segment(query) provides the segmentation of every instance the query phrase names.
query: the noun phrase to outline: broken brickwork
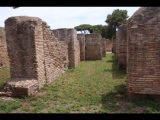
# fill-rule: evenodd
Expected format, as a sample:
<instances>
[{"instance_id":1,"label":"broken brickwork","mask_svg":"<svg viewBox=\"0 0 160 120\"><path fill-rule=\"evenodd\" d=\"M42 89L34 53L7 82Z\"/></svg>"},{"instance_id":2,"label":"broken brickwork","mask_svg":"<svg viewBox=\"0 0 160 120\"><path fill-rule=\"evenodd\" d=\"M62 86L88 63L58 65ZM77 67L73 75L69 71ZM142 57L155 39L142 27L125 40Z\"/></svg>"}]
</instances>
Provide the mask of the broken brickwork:
<instances>
[{"instance_id":1,"label":"broken brickwork","mask_svg":"<svg viewBox=\"0 0 160 120\"><path fill-rule=\"evenodd\" d=\"M0 27L0 67L9 67L9 59L7 49L6 39L5 34L5 29L2 27Z\"/></svg>"},{"instance_id":2,"label":"broken brickwork","mask_svg":"<svg viewBox=\"0 0 160 120\"><path fill-rule=\"evenodd\" d=\"M36 93L45 83L50 82L52 81L63 73L68 67L68 59L67 44L64 42L59 42L52 33L52 31L50 30L48 25L39 18L37 17L19 16L15 16L17 17L12 17L8 18L5 22L5 26L6 38L8 53L10 60L10 66L11 80L6 82L4 87L4 91L11 96L31 95Z\"/></svg>"},{"instance_id":3,"label":"broken brickwork","mask_svg":"<svg viewBox=\"0 0 160 120\"><path fill-rule=\"evenodd\" d=\"M102 44L101 40L102 38L101 34L97 33L93 33L95 34L86 34L85 37L85 60L101 60L103 56L102 55Z\"/></svg>"},{"instance_id":4,"label":"broken brickwork","mask_svg":"<svg viewBox=\"0 0 160 120\"><path fill-rule=\"evenodd\" d=\"M159 100L160 96L160 44L160 7L141 7L133 14L129 20L127 25L128 29L127 44L127 83L128 97L131 99L137 99L143 97L151 96L155 99Z\"/></svg>"},{"instance_id":5,"label":"broken brickwork","mask_svg":"<svg viewBox=\"0 0 160 120\"><path fill-rule=\"evenodd\" d=\"M80 61L80 42L81 41L77 40L77 33L76 29L61 28L61 29L52 30L52 31L57 38L61 41L65 41L68 45L68 54L69 64L68 68L75 68L78 64Z\"/></svg>"}]
</instances>

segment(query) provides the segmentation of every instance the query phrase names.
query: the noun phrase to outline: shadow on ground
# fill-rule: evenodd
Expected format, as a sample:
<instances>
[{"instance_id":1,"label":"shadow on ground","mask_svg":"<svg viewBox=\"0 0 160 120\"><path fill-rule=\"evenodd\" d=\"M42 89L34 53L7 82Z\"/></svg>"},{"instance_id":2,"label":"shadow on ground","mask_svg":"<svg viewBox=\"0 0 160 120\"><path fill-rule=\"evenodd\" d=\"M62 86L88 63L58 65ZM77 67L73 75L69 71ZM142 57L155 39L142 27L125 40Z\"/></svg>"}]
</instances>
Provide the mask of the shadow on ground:
<instances>
[{"instance_id":1,"label":"shadow on ground","mask_svg":"<svg viewBox=\"0 0 160 120\"><path fill-rule=\"evenodd\" d=\"M112 63L112 69L107 69L109 68L104 69L105 72L112 72L113 79L123 79L126 75L126 69L119 69L117 59L116 61L116 57L115 54L114 54L111 59L112 60L107 60L106 63Z\"/></svg>"},{"instance_id":2,"label":"shadow on ground","mask_svg":"<svg viewBox=\"0 0 160 120\"><path fill-rule=\"evenodd\" d=\"M113 92L111 91L110 93L104 94L102 96L102 100L101 98L102 105L101 107L103 111L106 111L111 112L116 111L120 109L121 109L121 104L119 103L124 103L128 101L126 93L126 85L122 84L118 86L116 86L115 85L114 90Z\"/></svg>"}]
</instances>

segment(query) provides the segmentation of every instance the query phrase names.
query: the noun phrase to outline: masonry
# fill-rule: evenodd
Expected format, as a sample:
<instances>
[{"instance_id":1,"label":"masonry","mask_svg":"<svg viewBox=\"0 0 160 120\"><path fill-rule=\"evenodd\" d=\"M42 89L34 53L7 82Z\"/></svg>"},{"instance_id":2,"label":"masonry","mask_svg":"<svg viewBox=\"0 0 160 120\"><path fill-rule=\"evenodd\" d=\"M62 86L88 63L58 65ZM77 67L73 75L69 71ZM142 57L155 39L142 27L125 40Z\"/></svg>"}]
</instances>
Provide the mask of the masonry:
<instances>
[{"instance_id":1,"label":"masonry","mask_svg":"<svg viewBox=\"0 0 160 120\"><path fill-rule=\"evenodd\" d=\"M68 69L68 47L66 43L64 42L59 42L59 41L54 35L47 24L39 18L35 17L21 16L14 16L16 17L11 17L6 20L5 23L6 40L7 44L8 53L10 60L10 66L11 80L10 80L5 83L4 90L9 96L13 96L30 95L35 94L44 84L48 82L52 82L54 80Z\"/></svg>"},{"instance_id":2,"label":"masonry","mask_svg":"<svg viewBox=\"0 0 160 120\"><path fill-rule=\"evenodd\" d=\"M113 47L113 39L109 40L106 40L106 52L111 52Z\"/></svg>"},{"instance_id":3,"label":"masonry","mask_svg":"<svg viewBox=\"0 0 160 120\"><path fill-rule=\"evenodd\" d=\"M112 53L116 54L116 39L113 39L113 42Z\"/></svg>"},{"instance_id":4,"label":"masonry","mask_svg":"<svg viewBox=\"0 0 160 120\"><path fill-rule=\"evenodd\" d=\"M65 41L67 43L68 47L68 55L69 63L68 68L75 68L78 64L80 61L80 42L81 41L77 40L77 31L75 29L69 28L71 29L67 28L60 28L62 29L58 29L52 30L52 31L57 38L61 41Z\"/></svg>"},{"instance_id":5,"label":"masonry","mask_svg":"<svg viewBox=\"0 0 160 120\"><path fill-rule=\"evenodd\" d=\"M86 34L85 37L85 60L101 60L103 56L102 55L102 38L101 34L97 33L93 33L95 34Z\"/></svg>"},{"instance_id":6,"label":"masonry","mask_svg":"<svg viewBox=\"0 0 160 120\"><path fill-rule=\"evenodd\" d=\"M77 34L77 39L79 40L80 44L80 61L85 61L85 34Z\"/></svg>"},{"instance_id":7,"label":"masonry","mask_svg":"<svg viewBox=\"0 0 160 120\"><path fill-rule=\"evenodd\" d=\"M102 38L102 57L105 57L106 55L106 39L104 38Z\"/></svg>"},{"instance_id":8,"label":"masonry","mask_svg":"<svg viewBox=\"0 0 160 120\"><path fill-rule=\"evenodd\" d=\"M160 7L142 7L139 9L132 15L127 24L128 29L127 44L127 85L128 95L129 99L136 99L143 98L148 96L152 97L157 100L160 100L160 70Z\"/></svg>"},{"instance_id":9,"label":"masonry","mask_svg":"<svg viewBox=\"0 0 160 120\"><path fill-rule=\"evenodd\" d=\"M126 50L127 36L127 25L125 24L123 24L119 26L116 36L117 49L116 53L117 52L118 65L120 69L125 69L126 67L126 62L127 64L126 60L127 58L126 57L127 55Z\"/></svg>"},{"instance_id":10,"label":"masonry","mask_svg":"<svg viewBox=\"0 0 160 120\"><path fill-rule=\"evenodd\" d=\"M9 59L7 49L6 39L5 34L5 29L2 27L0 27L0 67L9 67Z\"/></svg>"}]
</instances>

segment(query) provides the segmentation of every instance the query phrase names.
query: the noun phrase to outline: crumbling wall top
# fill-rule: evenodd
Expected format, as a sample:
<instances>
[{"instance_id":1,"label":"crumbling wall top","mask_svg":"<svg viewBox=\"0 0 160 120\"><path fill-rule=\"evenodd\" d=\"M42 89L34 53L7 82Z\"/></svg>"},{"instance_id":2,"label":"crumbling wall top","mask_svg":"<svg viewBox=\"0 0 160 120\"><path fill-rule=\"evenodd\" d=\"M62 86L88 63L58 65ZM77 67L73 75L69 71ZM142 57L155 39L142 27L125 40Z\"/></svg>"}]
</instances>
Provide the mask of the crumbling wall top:
<instances>
[{"instance_id":1,"label":"crumbling wall top","mask_svg":"<svg viewBox=\"0 0 160 120\"><path fill-rule=\"evenodd\" d=\"M160 7L141 7L130 17L130 22L131 20L132 24L143 24L147 23L158 22L158 18L156 17L160 17Z\"/></svg>"}]
</instances>

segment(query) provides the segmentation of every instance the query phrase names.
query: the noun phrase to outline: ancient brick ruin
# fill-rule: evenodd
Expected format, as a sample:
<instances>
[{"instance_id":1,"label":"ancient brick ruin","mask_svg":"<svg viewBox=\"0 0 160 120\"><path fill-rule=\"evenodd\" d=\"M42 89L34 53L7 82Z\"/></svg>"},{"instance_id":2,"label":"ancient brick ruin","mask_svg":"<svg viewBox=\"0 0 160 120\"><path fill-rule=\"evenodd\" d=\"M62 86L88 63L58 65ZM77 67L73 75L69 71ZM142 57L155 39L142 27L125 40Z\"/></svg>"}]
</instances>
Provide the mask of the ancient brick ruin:
<instances>
[{"instance_id":1,"label":"ancient brick ruin","mask_svg":"<svg viewBox=\"0 0 160 120\"><path fill-rule=\"evenodd\" d=\"M9 59L7 49L6 39L5 34L5 29L2 27L0 27L0 67L9 67Z\"/></svg>"},{"instance_id":2,"label":"ancient brick ruin","mask_svg":"<svg viewBox=\"0 0 160 120\"><path fill-rule=\"evenodd\" d=\"M80 61L85 61L85 34L77 34L77 38L80 42Z\"/></svg>"},{"instance_id":3,"label":"ancient brick ruin","mask_svg":"<svg viewBox=\"0 0 160 120\"><path fill-rule=\"evenodd\" d=\"M102 48L102 56L105 57L106 55L106 39L104 38L102 38L102 46L101 44Z\"/></svg>"},{"instance_id":4,"label":"ancient brick ruin","mask_svg":"<svg viewBox=\"0 0 160 120\"><path fill-rule=\"evenodd\" d=\"M116 54L116 39L113 39L113 42L112 53Z\"/></svg>"},{"instance_id":5,"label":"ancient brick ruin","mask_svg":"<svg viewBox=\"0 0 160 120\"><path fill-rule=\"evenodd\" d=\"M94 33L96 34L86 34L85 37L85 59L88 60L101 60L103 56L102 55L102 36L98 33Z\"/></svg>"},{"instance_id":6,"label":"ancient brick ruin","mask_svg":"<svg viewBox=\"0 0 160 120\"><path fill-rule=\"evenodd\" d=\"M127 25L125 24L121 24L123 25L120 25L116 34L116 44L117 42L116 49L117 47L116 52L116 53L118 61L119 68L121 69L125 69L126 67L126 62L127 64L126 59L126 54L127 56L126 50L127 36Z\"/></svg>"},{"instance_id":7,"label":"ancient brick ruin","mask_svg":"<svg viewBox=\"0 0 160 120\"><path fill-rule=\"evenodd\" d=\"M113 44L113 39L109 40L106 40L106 52L112 52Z\"/></svg>"},{"instance_id":8,"label":"ancient brick ruin","mask_svg":"<svg viewBox=\"0 0 160 120\"><path fill-rule=\"evenodd\" d=\"M127 83L128 97L131 99L136 99L149 96L154 98L155 99L159 100L160 90L160 38L160 7L142 7L136 11L129 20L128 23L128 35L127 40L128 44L127 49Z\"/></svg>"},{"instance_id":9,"label":"ancient brick ruin","mask_svg":"<svg viewBox=\"0 0 160 120\"><path fill-rule=\"evenodd\" d=\"M106 48L106 41L102 38L100 34L78 35L76 30L71 28L66 28L51 30L47 23L43 21L38 17L20 16L14 16L16 17L11 17L5 20L5 30L6 42L3 43L8 45L6 49L8 53L8 58L10 62L10 68L11 80L7 81L4 85L4 89L5 95L10 96L33 95L41 88L44 84L52 82L57 78L63 74L69 68L75 68L80 61L87 60L91 60L102 59L103 56L105 56Z\"/></svg>"},{"instance_id":10,"label":"ancient brick ruin","mask_svg":"<svg viewBox=\"0 0 160 120\"><path fill-rule=\"evenodd\" d=\"M69 66L67 67L71 68L75 68L78 64L80 61L80 43L78 39L77 41L77 31L75 29L71 29L64 28L60 29L52 30L52 31L57 38L61 41L65 41L68 45L68 52Z\"/></svg>"},{"instance_id":11,"label":"ancient brick ruin","mask_svg":"<svg viewBox=\"0 0 160 120\"><path fill-rule=\"evenodd\" d=\"M68 52L67 48L68 48L67 44L64 42L59 42L52 32L49 28L49 26L39 18L35 17L19 16L15 17L11 17L6 20L5 23L6 38L8 53L10 60L10 66L11 80L7 82L4 88L4 91L12 96L29 95L31 95L37 92L44 84L48 82L52 82L54 80L68 69Z\"/></svg>"}]
</instances>

